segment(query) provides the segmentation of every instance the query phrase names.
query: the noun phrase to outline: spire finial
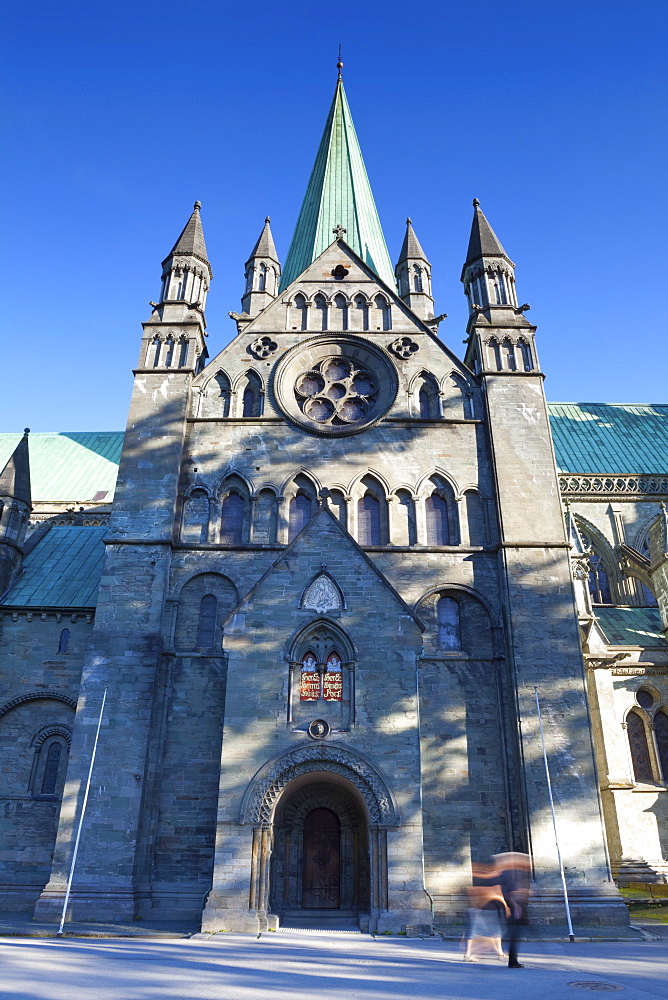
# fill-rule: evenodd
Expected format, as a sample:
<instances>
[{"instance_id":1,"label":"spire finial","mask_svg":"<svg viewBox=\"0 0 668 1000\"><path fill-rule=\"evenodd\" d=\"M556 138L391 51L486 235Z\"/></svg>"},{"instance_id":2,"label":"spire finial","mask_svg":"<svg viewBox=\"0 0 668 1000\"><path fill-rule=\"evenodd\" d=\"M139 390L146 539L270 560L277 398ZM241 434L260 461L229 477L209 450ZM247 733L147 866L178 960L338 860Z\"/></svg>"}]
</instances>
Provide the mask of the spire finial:
<instances>
[{"instance_id":1,"label":"spire finial","mask_svg":"<svg viewBox=\"0 0 668 1000\"><path fill-rule=\"evenodd\" d=\"M267 216L265 218L265 224L270 224L270 218L271 217Z\"/></svg>"},{"instance_id":2,"label":"spire finial","mask_svg":"<svg viewBox=\"0 0 668 1000\"><path fill-rule=\"evenodd\" d=\"M194 210L200 210L202 206L200 201L198 199L194 204Z\"/></svg>"},{"instance_id":3,"label":"spire finial","mask_svg":"<svg viewBox=\"0 0 668 1000\"><path fill-rule=\"evenodd\" d=\"M406 221L406 225L412 225L412 219L409 217L407 217Z\"/></svg>"},{"instance_id":4,"label":"spire finial","mask_svg":"<svg viewBox=\"0 0 668 1000\"><path fill-rule=\"evenodd\" d=\"M342 77L342 69L344 65L342 59L341 49L341 45L339 42L338 57L337 65L338 73L338 78L341 79Z\"/></svg>"},{"instance_id":5,"label":"spire finial","mask_svg":"<svg viewBox=\"0 0 668 1000\"><path fill-rule=\"evenodd\" d=\"M332 231L335 235L338 240L342 239L345 234L346 234L347 230L340 223L335 227L334 227Z\"/></svg>"},{"instance_id":6,"label":"spire finial","mask_svg":"<svg viewBox=\"0 0 668 1000\"><path fill-rule=\"evenodd\" d=\"M479 208L480 206L480 201L476 198L474 198L472 203L474 208Z\"/></svg>"},{"instance_id":7,"label":"spire finial","mask_svg":"<svg viewBox=\"0 0 668 1000\"><path fill-rule=\"evenodd\" d=\"M24 427L24 434L27 435L30 433L30 428L26 427L25 429Z\"/></svg>"}]
</instances>

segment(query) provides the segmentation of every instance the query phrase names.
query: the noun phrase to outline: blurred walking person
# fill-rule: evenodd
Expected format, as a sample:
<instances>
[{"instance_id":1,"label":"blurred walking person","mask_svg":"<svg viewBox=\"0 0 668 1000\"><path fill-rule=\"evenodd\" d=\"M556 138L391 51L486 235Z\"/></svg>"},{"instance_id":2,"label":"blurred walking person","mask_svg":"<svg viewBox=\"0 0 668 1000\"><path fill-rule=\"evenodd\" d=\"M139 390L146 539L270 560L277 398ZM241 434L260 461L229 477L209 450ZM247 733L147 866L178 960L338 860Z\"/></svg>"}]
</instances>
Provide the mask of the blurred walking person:
<instances>
[{"instance_id":1,"label":"blurred walking person","mask_svg":"<svg viewBox=\"0 0 668 1000\"><path fill-rule=\"evenodd\" d=\"M499 875L499 882L509 914L507 922L508 957L508 968L523 968L522 964L518 962L518 942L522 926L528 925L528 903L530 892L530 859L528 855L520 852L509 852L493 856Z\"/></svg>"},{"instance_id":2,"label":"blurred walking person","mask_svg":"<svg viewBox=\"0 0 668 1000\"><path fill-rule=\"evenodd\" d=\"M466 947L463 961L476 962L474 952L478 950L478 945L488 945L499 959L505 959L502 944L502 931L504 918L510 912L505 901L499 881L500 870L491 864L473 864L473 885L467 889L470 904L468 912L469 922L466 938Z\"/></svg>"}]
</instances>

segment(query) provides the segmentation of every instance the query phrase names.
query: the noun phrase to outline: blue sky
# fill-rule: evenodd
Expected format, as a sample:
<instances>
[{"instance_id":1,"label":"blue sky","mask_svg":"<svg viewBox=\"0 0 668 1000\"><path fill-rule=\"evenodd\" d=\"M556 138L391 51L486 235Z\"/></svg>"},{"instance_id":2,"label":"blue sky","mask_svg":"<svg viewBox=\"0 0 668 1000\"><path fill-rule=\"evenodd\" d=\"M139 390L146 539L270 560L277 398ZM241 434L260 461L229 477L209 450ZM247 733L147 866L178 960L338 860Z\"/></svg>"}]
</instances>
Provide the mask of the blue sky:
<instances>
[{"instance_id":1,"label":"blue sky","mask_svg":"<svg viewBox=\"0 0 668 1000\"><path fill-rule=\"evenodd\" d=\"M525 2L406 2L241 4L144 0L106 4L39 1L6 9L1 73L6 97L3 231L5 280L0 430L122 430L142 327L159 287L160 264L199 198L214 276L206 313L213 355L235 332L227 311L239 308L245 259L269 213L280 257L286 254L335 84L337 45L342 42L346 88L391 256L397 257L408 214L432 263L437 312L449 313L440 335L460 355L467 315L459 277L469 235L472 197L477 197L515 264L519 298L530 303L549 400L656 402L666 401L666 33L667 3L581 0L550 5Z\"/></svg>"}]
</instances>

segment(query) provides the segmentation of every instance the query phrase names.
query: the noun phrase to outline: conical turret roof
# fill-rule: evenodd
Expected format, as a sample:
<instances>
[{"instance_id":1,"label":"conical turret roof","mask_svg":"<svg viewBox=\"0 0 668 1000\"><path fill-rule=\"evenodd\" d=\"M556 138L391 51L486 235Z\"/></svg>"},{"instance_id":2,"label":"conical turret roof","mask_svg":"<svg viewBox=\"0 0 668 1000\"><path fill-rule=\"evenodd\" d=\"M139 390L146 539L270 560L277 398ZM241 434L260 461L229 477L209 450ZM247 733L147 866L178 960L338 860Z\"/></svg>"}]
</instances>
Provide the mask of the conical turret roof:
<instances>
[{"instance_id":1,"label":"conical turret roof","mask_svg":"<svg viewBox=\"0 0 668 1000\"><path fill-rule=\"evenodd\" d=\"M474 213L465 266L483 257L503 257L509 260L508 256L481 209L478 199L473 200Z\"/></svg>"},{"instance_id":2,"label":"conical turret roof","mask_svg":"<svg viewBox=\"0 0 668 1000\"><path fill-rule=\"evenodd\" d=\"M278 258L270 226L270 218L266 216L264 227L248 259L247 263L254 258L268 258L278 262Z\"/></svg>"},{"instance_id":3,"label":"conical turret roof","mask_svg":"<svg viewBox=\"0 0 668 1000\"><path fill-rule=\"evenodd\" d=\"M342 81L339 76L334 96L284 267L281 285L282 290L293 281L334 241L333 230L340 225L346 230L343 240L391 287L395 286L394 275Z\"/></svg>"},{"instance_id":4,"label":"conical turret roof","mask_svg":"<svg viewBox=\"0 0 668 1000\"><path fill-rule=\"evenodd\" d=\"M0 474L0 496L8 497L25 502L27 505L31 506L31 488L28 438L29 430L26 429L23 436Z\"/></svg>"},{"instance_id":5,"label":"conical turret roof","mask_svg":"<svg viewBox=\"0 0 668 1000\"><path fill-rule=\"evenodd\" d=\"M201 203L196 201L191 215L188 221L167 258L163 261L163 265L172 257L177 255L184 256L193 256L209 265L208 257L200 214Z\"/></svg>"},{"instance_id":6,"label":"conical turret roof","mask_svg":"<svg viewBox=\"0 0 668 1000\"><path fill-rule=\"evenodd\" d=\"M428 259L414 231L412 221L409 217L406 221L406 231L400 254L397 262L397 266L405 260L410 259L422 259L429 263Z\"/></svg>"}]
</instances>

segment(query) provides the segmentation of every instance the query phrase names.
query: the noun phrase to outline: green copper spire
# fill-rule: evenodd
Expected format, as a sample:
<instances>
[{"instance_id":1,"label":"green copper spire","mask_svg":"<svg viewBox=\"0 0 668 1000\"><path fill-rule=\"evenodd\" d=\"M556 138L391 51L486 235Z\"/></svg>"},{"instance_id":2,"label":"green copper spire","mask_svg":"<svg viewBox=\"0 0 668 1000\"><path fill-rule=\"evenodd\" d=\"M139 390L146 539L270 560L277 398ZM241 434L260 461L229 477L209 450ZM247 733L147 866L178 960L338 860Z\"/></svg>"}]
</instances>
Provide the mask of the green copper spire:
<instances>
[{"instance_id":1,"label":"green copper spire","mask_svg":"<svg viewBox=\"0 0 668 1000\"><path fill-rule=\"evenodd\" d=\"M345 229L344 241L392 288L396 287L394 275L342 81L339 75L334 96L287 257L281 281L281 291L297 278L335 239L334 229L340 225Z\"/></svg>"}]
</instances>

